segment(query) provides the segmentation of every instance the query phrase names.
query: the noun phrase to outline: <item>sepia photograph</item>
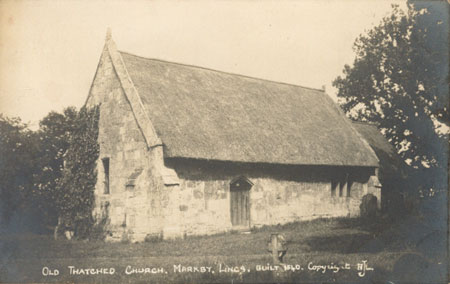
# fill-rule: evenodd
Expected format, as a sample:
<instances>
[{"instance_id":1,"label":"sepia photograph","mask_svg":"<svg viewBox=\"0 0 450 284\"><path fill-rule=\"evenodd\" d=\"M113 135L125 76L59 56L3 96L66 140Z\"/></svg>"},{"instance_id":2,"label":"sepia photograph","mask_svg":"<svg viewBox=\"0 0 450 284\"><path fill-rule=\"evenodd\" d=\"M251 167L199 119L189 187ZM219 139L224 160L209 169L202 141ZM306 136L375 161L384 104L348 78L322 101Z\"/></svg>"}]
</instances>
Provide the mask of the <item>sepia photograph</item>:
<instances>
[{"instance_id":1,"label":"sepia photograph","mask_svg":"<svg viewBox=\"0 0 450 284\"><path fill-rule=\"evenodd\" d=\"M0 0L0 283L448 283L448 207L450 114L449 107L449 0L366 0L162 1Z\"/></svg>"}]
</instances>

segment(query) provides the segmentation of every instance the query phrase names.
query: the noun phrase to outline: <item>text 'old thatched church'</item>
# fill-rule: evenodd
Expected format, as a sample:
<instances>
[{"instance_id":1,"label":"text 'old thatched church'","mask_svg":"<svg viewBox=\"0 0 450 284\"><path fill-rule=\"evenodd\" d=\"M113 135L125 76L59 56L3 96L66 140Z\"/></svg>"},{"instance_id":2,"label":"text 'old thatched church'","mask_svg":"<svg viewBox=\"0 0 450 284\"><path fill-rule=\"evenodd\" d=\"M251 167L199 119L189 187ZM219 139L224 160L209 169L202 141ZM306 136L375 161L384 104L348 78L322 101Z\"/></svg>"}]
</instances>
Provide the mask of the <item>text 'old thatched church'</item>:
<instances>
[{"instance_id":1,"label":"text 'old thatched church'","mask_svg":"<svg viewBox=\"0 0 450 284\"><path fill-rule=\"evenodd\" d=\"M138 241L150 236L162 236L166 238L189 235L214 233L323 217L357 216L363 195L370 193L376 196L380 202L380 187L377 175L379 162L370 146L324 91L158 60L145 58L118 51L109 34L85 105L89 106L100 105L98 179L95 192L96 204L94 214L97 218L108 217L113 240L127 239Z\"/></svg>"}]
</instances>

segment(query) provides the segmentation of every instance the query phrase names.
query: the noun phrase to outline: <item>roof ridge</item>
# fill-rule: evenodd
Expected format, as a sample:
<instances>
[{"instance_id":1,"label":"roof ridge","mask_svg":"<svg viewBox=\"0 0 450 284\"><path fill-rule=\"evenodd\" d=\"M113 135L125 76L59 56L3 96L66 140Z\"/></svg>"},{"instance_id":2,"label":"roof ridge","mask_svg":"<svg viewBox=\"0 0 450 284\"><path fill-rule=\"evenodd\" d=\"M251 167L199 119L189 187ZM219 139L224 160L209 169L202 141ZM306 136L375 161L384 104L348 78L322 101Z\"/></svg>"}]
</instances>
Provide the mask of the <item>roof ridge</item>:
<instances>
[{"instance_id":1,"label":"roof ridge","mask_svg":"<svg viewBox=\"0 0 450 284\"><path fill-rule=\"evenodd\" d=\"M207 67L205 67L189 64L170 61L161 59L145 57L144 56L136 55L132 53L126 51L118 50L120 53L124 53L132 56L148 60L150 60L162 62L172 64L201 69L205 70L212 71L224 74L236 76L257 80L264 81L277 84L281 84L296 87L318 91L325 93L326 93L323 89L313 88L285 82L281 82L268 79L261 78L235 73L224 71L219 70Z\"/></svg>"}]
</instances>

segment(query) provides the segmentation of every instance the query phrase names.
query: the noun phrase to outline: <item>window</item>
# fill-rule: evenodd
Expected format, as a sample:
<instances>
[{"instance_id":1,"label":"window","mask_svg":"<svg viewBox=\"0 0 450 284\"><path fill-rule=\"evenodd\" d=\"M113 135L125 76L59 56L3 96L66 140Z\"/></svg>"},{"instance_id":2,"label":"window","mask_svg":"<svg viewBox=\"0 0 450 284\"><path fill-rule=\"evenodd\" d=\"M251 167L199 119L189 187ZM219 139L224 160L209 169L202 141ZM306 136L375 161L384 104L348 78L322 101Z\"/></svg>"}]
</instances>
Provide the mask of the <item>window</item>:
<instances>
[{"instance_id":1,"label":"window","mask_svg":"<svg viewBox=\"0 0 450 284\"><path fill-rule=\"evenodd\" d=\"M110 159L108 158L104 158L102 159L104 174L104 194L108 194L110 193L109 182L110 184L109 178L110 180Z\"/></svg>"},{"instance_id":2,"label":"window","mask_svg":"<svg viewBox=\"0 0 450 284\"><path fill-rule=\"evenodd\" d=\"M332 181L331 184L331 195L332 197L336 196L336 191L338 184L338 182L336 181Z\"/></svg>"},{"instance_id":3,"label":"window","mask_svg":"<svg viewBox=\"0 0 450 284\"><path fill-rule=\"evenodd\" d=\"M353 182L349 179L349 175L347 174L346 173L345 177L339 178L341 179L331 181L331 196L333 197L337 196L342 197L350 197L351 195L351 190L352 184ZM339 188L339 192L337 193L338 188Z\"/></svg>"},{"instance_id":4,"label":"window","mask_svg":"<svg viewBox=\"0 0 450 284\"><path fill-rule=\"evenodd\" d=\"M353 181L349 180L347 182L347 195L345 196L350 197L351 195L351 189Z\"/></svg>"},{"instance_id":5,"label":"window","mask_svg":"<svg viewBox=\"0 0 450 284\"><path fill-rule=\"evenodd\" d=\"M343 197L343 193L345 185L345 181L341 181L339 185L339 197Z\"/></svg>"}]
</instances>

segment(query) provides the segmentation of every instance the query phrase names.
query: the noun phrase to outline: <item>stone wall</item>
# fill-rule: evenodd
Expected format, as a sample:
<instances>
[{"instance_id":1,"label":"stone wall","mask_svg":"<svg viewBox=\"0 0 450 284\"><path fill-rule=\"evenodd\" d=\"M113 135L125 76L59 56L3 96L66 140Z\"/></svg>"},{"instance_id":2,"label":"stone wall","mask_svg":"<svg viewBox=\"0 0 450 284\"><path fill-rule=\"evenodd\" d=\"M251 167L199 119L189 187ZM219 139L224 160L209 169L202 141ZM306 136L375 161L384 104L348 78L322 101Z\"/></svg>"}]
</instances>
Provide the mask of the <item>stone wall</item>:
<instances>
[{"instance_id":1,"label":"stone wall","mask_svg":"<svg viewBox=\"0 0 450 284\"><path fill-rule=\"evenodd\" d=\"M159 235L162 229L160 196L162 181L157 166L162 163L162 151L161 147L149 149L139 128L126 96L118 78L106 48L102 55L86 106L100 105L99 136L100 154L97 166L98 174L95 196L96 204L94 215L99 219L106 215L109 219L108 229L112 234L109 238L116 240L128 239L133 240L142 240L149 234ZM109 158L109 194L104 193L105 174L102 161L105 158Z\"/></svg>"},{"instance_id":2,"label":"stone wall","mask_svg":"<svg viewBox=\"0 0 450 284\"><path fill-rule=\"evenodd\" d=\"M188 235L211 234L233 229L230 214L230 182L237 177L244 176L253 183L250 193L250 220L251 226L273 225L296 221L325 217L358 216L362 196L368 193L374 193L379 199L379 189L369 184L374 178L374 169L319 167L309 167L249 165L230 163L192 161L180 159L172 159L165 163L176 170L180 179L179 191L180 203L175 205L180 209L181 230ZM336 178L350 172L353 181L350 192L350 196L331 196L331 181Z\"/></svg>"}]
</instances>

